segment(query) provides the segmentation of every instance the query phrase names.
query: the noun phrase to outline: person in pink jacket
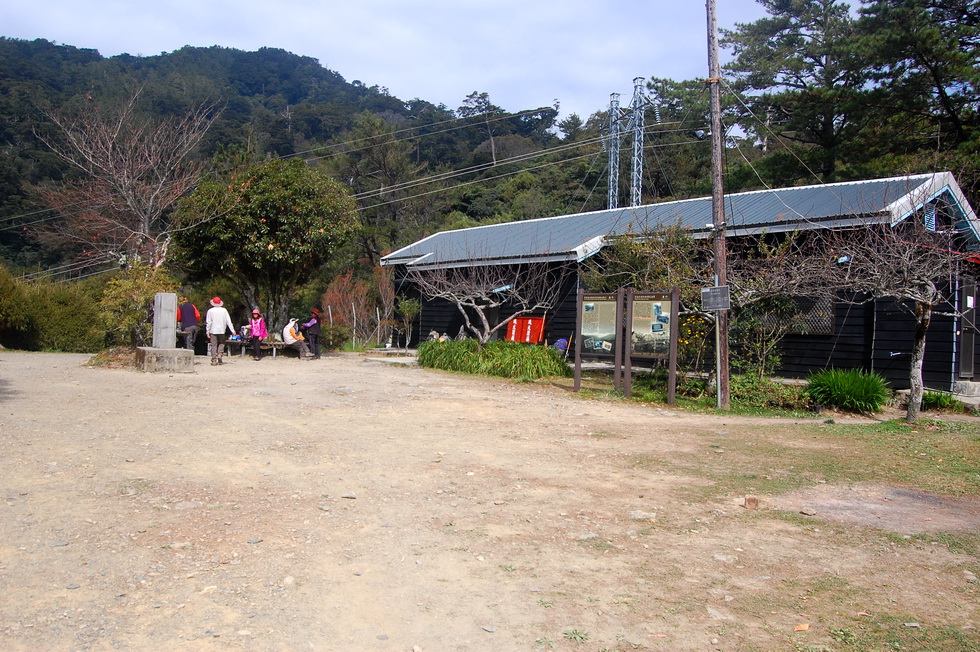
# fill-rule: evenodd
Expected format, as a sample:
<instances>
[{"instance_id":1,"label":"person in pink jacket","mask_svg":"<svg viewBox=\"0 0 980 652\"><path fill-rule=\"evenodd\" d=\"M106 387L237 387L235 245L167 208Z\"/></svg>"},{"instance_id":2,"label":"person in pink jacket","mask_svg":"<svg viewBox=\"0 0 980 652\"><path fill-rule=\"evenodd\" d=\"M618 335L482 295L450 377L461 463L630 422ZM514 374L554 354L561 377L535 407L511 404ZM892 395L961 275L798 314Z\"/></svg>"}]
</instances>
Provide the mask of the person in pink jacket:
<instances>
[{"instance_id":1,"label":"person in pink jacket","mask_svg":"<svg viewBox=\"0 0 980 652\"><path fill-rule=\"evenodd\" d=\"M249 322L249 328L251 339L252 355L254 360L260 360L260 346L262 341L268 337L268 331L263 317L259 309L255 308L252 312Z\"/></svg>"}]
</instances>

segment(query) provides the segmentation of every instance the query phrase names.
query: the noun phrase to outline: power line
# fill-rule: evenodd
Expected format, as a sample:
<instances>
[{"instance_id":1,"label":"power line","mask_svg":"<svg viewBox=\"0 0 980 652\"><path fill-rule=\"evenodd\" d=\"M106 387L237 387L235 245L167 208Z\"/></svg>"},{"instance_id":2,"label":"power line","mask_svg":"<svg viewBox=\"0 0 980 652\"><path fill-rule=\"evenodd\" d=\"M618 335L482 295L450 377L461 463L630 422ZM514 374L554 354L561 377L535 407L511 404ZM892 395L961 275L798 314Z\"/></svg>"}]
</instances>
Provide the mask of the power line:
<instances>
[{"instance_id":1,"label":"power line","mask_svg":"<svg viewBox=\"0 0 980 652\"><path fill-rule=\"evenodd\" d=\"M432 126L456 122L466 123L444 129L423 133L417 133L401 138L394 138L382 144L389 144L409 141L425 137L483 125L539 113L547 108L542 108L524 111L516 114L501 114L494 118L476 122L472 119L491 114L484 113L462 118L453 118L428 124L404 128L383 134L379 136L405 134ZM365 141L377 140L378 135L373 135L343 142L326 145L295 153L282 157L286 158L299 157L325 149L342 148ZM303 159L307 161L313 161L331 157L346 153L357 152L376 146L370 145L365 147L345 149L340 152L331 153L327 155Z\"/></svg>"},{"instance_id":2,"label":"power line","mask_svg":"<svg viewBox=\"0 0 980 652\"><path fill-rule=\"evenodd\" d=\"M543 163L539 165L512 171L489 177L463 182L447 188L442 188L419 193L415 194L408 198L393 199L386 202L381 202L365 208L374 208L400 202L409 199L433 194L488 181L515 175L526 171L544 168L585 158L596 154L590 153L554 162Z\"/></svg>"},{"instance_id":3,"label":"power line","mask_svg":"<svg viewBox=\"0 0 980 652\"><path fill-rule=\"evenodd\" d=\"M70 273L83 270L98 265L106 264L115 261L115 256L108 254L103 254L92 259L77 261L63 265L22 275L18 278L24 280L37 280Z\"/></svg>"},{"instance_id":4,"label":"power line","mask_svg":"<svg viewBox=\"0 0 980 652\"><path fill-rule=\"evenodd\" d=\"M599 136L592 138L573 142L546 149L516 155L496 162L490 162L461 169L449 171L380 188L355 194L354 198L359 200L394 192L408 189L419 186L460 177L494 168L502 165L518 163L601 143L605 137ZM644 131L661 134L678 133L687 130L680 128L671 130L648 128ZM661 144L657 147L687 144L685 143ZM534 169L547 166L536 166ZM444 189L450 190L455 186ZM384 204L393 203L389 201Z\"/></svg>"}]
</instances>

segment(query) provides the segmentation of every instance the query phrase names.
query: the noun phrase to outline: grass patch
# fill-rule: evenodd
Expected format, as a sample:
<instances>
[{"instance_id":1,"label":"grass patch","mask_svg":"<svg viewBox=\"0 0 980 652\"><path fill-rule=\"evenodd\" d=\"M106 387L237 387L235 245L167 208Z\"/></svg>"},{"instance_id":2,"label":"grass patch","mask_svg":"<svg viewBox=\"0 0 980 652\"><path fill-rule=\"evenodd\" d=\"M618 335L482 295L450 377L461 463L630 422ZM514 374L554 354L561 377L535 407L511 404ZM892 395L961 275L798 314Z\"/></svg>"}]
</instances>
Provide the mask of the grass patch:
<instances>
[{"instance_id":1,"label":"grass patch","mask_svg":"<svg viewBox=\"0 0 980 652\"><path fill-rule=\"evenodd\" d=\"M893 543L900 545L912 546L923 548L927 546L940 545L944 547L954 554L962 554L976 557L980 552L980 535L961 533L938 532L929 534L924 533L909 535L904 535L893 533L886 533L886 537Z\"/></svg>"},{"instance_id":2,"label":"grass patch","mask_svg":"<svg viewBox=\"0 0 980 652\"><path fill-rule=\"evenodd\" d=\"M844 627L835 627L830 630L830 636L836 639L834 632L847 631L849 640L846 649L864 652L876 652L880 650L928 650L932 652L948 652L980 649L980 642L976 633L951 626L932 627L919 622L915 615L904 615L877 614L868 620L855 621Z\"/></svg>"},{"instance_id":3,"label":"grass patch","mask_svg":"<svg viewBox=\"0 0 980 652\"><path fill-rule=\"evenodd\" d=\"M101 351L92 356L87 363L88 366L103 368L130 368L135 366L135 361L136 347L132 346L120 346Z\"/></svg>"},{"instance_id":4,"label":"grass patch","mask_svg":"<svg viewBox=\"0 0 980 652\"><path fill-rule=\"evenodd\" d=\"M711 500L722 496L749 493L776 495L819 483L875 483L914 488L945 495L980 495L980 424L973 422L920 421L915 424L895 420L873 424L806 424L792 428L793 437L784 441L780 430L755 428L739 433L705 435L703 450L675 454L669 460L659 456L637 455L632 462L636 468L680 473L704 480L700 483L690 482L682 489L684 500ZM805 437L808 449L802 454L797 440Z\"/></svg>"}]
</instances>

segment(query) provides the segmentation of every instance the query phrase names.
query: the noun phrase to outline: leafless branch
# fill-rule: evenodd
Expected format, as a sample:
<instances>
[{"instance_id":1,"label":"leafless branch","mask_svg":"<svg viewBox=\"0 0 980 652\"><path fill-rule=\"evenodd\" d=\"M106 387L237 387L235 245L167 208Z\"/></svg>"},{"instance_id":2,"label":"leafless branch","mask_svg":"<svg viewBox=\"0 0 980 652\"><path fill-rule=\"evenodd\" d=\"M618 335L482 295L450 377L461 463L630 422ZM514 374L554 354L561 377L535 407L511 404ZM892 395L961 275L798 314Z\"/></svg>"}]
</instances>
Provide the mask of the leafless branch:
<instances>
[{"instance_id":1,"label":"leafless branch","mask_svg":"<svg viewBox=\"0 0 980 652\"><path fill-rule=\"evenodd\" d=\"M45 224L39 234L45 240L74 246L84 252L92 252L139 255L157 266L165 260L168 241L169 215L177 200L193 188L204 165L190 156L217 116L214 104L199 104L181 116L155 121L139 115L136 104L141 93L137 92L122 105L103 107L89 100L83 109L46 113L55 128L55 136L38 132L38 137L57 155L82 174L80 179L56 188L43 189L42 196L49 206L59 212L63 219L53 225Z\"/></svg>"}]
</instances>

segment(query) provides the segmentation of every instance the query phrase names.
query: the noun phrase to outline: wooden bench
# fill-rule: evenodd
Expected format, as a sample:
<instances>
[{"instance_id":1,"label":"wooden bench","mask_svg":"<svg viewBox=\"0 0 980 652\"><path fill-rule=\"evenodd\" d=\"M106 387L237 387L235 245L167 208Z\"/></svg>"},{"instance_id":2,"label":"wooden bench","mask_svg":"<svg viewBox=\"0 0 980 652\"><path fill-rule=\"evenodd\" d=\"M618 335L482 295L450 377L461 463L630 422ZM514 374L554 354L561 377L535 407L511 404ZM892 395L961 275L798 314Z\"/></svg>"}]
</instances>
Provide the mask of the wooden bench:
<instances>
[{"instance_id":1,"label":"wooden bench","mask_svg":"<svg viewBox=\"0 0 980 652\"><path fill-rule=\"evenodd\" d=\"M260 351L272 351L272 358L276 359L278 352L287 347L285 343L281 341L263 341L260 345ZM230 340L225 343L229 351L229 355L232 355L231 347L238 347L242 357L245 357L247 351L251 350L251 343L241 340L232 341Z\"/></svg>"}]
</instances>

